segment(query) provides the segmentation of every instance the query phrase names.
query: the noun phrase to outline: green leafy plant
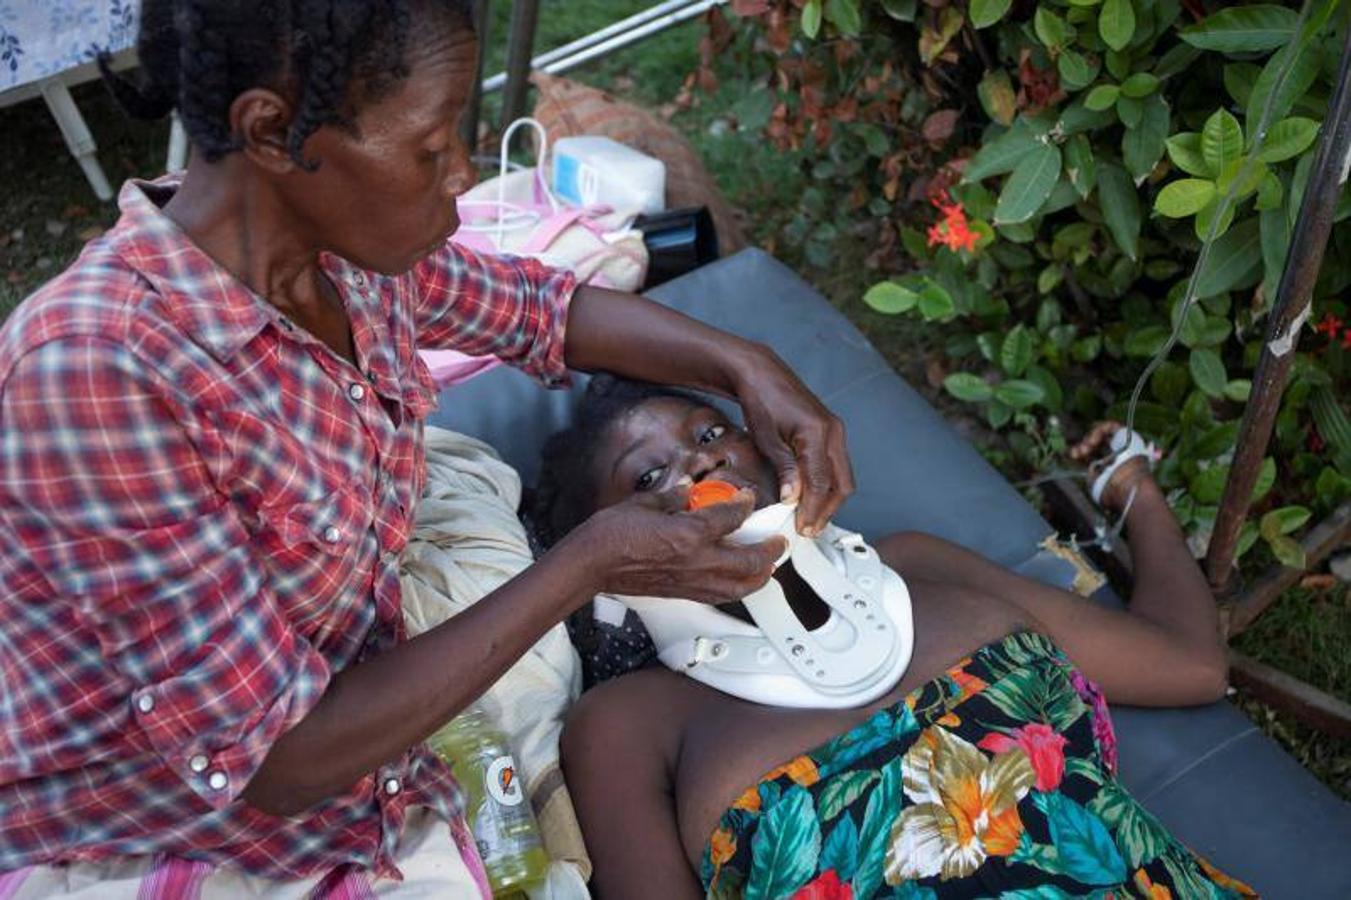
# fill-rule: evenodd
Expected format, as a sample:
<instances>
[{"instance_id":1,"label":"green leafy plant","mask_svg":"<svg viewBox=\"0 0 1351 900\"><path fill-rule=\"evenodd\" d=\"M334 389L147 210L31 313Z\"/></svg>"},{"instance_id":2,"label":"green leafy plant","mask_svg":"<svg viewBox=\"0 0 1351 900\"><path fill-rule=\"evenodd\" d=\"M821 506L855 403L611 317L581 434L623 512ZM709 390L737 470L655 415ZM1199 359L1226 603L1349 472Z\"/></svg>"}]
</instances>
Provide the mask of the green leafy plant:
<instances>
[{"instance_id":1,"label":"green leafy plant","mask_svg":"<svg viewBox=\"0 0 1351 900\"><path fill-rule=\"evenodd\" d=\"M763 3L743 24L769 60L770 138L801 151L816 183L788 237L823 244L845 230L868 235L879 280L862 298L876 313L917 317L942 335L941 386L1004 437L1010 464L1024 472L1052 467L1062 428L1080 430L1096 417L1124 418L1127 399L1146 364L1177 330L1179 345L1153 373L1136 411L1136 425L1168 449L1157 475L1199 550L1212 527L1258 355L1337 69L1349 4L1335 0L1312 0L1307 11L1270 3L1235 6L1176 0L926 0L925 4L855 0L809 3L795 21L791 2ZM1351 340L1342 322L1351 273L1351 200L1343 196L1314 297L1317 328L1301 340L1240 550L1260 545L1286 565L1303 565L1296 537L1309 520L1351 495L1351 433L1343 405ZM1206 238L1214 241L1195 280L1195 303L1182 302ZM849 197L842 209L826 197Z\"/></svg>"}]
</instances>

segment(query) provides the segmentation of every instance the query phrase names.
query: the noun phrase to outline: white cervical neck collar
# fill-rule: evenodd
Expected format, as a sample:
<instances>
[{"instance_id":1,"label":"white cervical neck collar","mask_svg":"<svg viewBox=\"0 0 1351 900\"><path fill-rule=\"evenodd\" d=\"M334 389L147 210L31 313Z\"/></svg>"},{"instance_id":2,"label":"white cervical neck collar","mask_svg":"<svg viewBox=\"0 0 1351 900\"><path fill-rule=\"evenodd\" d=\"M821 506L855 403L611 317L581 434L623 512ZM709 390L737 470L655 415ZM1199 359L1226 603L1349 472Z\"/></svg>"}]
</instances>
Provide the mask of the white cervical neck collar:
<instances>
[{"instance_id":1,"label":"white cervical neck collar","mask_svg":"<svg viewBox=\"0 0 1351 900\"><path fill-rule=\"evenodd\" d=\"M635 610L651 636L663 664L731 695L766 705L813 708L848 708L872 702L893 687L907 668L914 645L909 593L903 581L860 536L829 524L817 539L802 538L794 529L794 506L780 503L757 511L728 539L751 545L781 534L789 545L776 567L791 559L798 574L832 610L826 623L811 631L804 626L792 609L776 579L742 600L755 623L749 624L708 604L680 599L603 595L596 597L595 615L603 621L622 621L624 606Z\"/></svg>"}]
</instances>

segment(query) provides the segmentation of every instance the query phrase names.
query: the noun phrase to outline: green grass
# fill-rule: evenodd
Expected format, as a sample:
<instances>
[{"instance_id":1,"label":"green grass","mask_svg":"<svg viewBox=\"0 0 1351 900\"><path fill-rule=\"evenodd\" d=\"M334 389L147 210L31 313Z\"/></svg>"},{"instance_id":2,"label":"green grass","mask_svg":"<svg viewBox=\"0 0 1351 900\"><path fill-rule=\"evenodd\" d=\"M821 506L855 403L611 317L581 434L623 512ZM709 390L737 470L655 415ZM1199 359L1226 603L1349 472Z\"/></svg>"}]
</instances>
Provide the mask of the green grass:
<instances>
[{"instance_id":1,"label":"green grass","mask_svg":"<svg viewBox=\"0 0 1351 900\"><path fill-rule=\"evenodd\" d=\"M1328 590L1314 591L1297 588L1289 591L1234 643L1237 649L1351 703L1351 590L1343 583ZM1332 739L1246 696L1240 695L1240 706L1306 766L1341 795L1351 801L1351 740Z\"/></svg>"},{"instance_id":2,"label":"green grass","mask_svg":"<svg viewBox=\"0 0 1351 900\"><path fill-rule=\"evenodd\" d=\"M695 93L692 106L676 109L674 102L687 75L697 67L703 24L694 20L566 75L605 88L628 100L665 113L696 147L727 199L746 212L746 229L751 242L769 249L820 289L863 330L894 366L923 389L923 356L928 347L924 329L908 319L873 314L859 301L864 290L879 277L864 266L870 240L867 234L839 233L826 259L806 259L783 234L809 181L796 154L774 152L757 130L738 127L737 118L757 86L746 79L745 47L735 46L718 60L719 88L711 94ZM0 321L27 293L71 263L88 236L115 221L115 205L96 202L41 101L0 110L0 183L8 187L0 196ZM1322 596L1292 591L1238 641L1241 650L1344 698L1351 699L1351 602L1344 587ZM131 176L150 177L162 171L168 126L127 121L115 108L102 86L90 83L73 91L100 144L100 158L113 184ZM1238 704L1331 787L1351 799L1351 742L1332 741L1240 695ZM553 48L649 5L652 0L542 0L536 52ZM490 75L502 68L510 4L496 0L485 70ZM490 102L484 119L496 123L496 106Z\"/></svg>"}]
</instances>

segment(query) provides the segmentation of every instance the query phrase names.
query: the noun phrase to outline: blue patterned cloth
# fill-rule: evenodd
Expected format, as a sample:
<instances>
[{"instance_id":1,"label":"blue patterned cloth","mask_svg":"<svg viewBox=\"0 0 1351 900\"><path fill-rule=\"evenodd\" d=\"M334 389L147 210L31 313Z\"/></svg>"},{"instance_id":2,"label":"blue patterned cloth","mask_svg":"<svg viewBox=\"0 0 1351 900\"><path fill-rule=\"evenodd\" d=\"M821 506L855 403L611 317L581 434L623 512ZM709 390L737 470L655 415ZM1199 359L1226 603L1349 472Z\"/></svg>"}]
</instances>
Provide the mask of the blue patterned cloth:
<instances>
[{"instance_id":1,"label":"blue patterned cloth","mask_svg":"<svg viewBox=\"0 0 1351 900\"><path fill-rule=\"evenodd\" d=\"M115 53L135 45L140 0L0 0L0 92L57 74L93 60L101 49Z\"/></svg>"}]
</instances>

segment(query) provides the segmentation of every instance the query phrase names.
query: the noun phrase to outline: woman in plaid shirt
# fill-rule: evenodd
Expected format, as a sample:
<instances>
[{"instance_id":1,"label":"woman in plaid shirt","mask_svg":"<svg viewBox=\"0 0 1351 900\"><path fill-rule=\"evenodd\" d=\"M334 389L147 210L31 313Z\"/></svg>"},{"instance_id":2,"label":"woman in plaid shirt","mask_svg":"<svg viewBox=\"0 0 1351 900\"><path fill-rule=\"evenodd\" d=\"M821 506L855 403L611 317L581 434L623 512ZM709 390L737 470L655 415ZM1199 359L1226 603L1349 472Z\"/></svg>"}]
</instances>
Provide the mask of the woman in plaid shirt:
<instances>
[{"instance_id":1,"label":"woman in plaid shirt","mask_svg":"<svg viewBox=\"0 0 1351 900\"><path fill-rule=\"evenodd\" d=\"M145 897L190 895L223 876L275 886L361 895L374 877L413 877L413 849L450 856L451 843L427 840L431 821L460 824L458 787L421 742L503 673L541 634L600 591L734 600L766 581L779 544L737 549L719 543L749 511L745 505L667 516L629 504L603 511L521 575L448 623L410 642L402 631L397 568L423 482L422 420L437 401L417 345L498 355L552 386L565 383L567 369L605 368L639 379L683 384L736 397L788 495L802 494L799 528L818 529L853 488L840 426L772 353L629 295L575 285L572 276L528 260L481 257L447 242L458 225L454 200L474 179L457 127L473 81L477 48L466 0L145 0L139 48L143 69L136 85L108 76L123 105L143 116L180 112L195 149L184 177L125 185L119 223L13 314L0 335L0 899L74 889L76 881L132 871ZM116 896L105 882L91 896Z\"/></svg>"}]
</instances>

